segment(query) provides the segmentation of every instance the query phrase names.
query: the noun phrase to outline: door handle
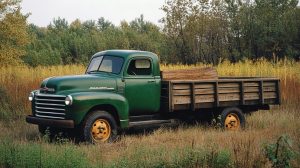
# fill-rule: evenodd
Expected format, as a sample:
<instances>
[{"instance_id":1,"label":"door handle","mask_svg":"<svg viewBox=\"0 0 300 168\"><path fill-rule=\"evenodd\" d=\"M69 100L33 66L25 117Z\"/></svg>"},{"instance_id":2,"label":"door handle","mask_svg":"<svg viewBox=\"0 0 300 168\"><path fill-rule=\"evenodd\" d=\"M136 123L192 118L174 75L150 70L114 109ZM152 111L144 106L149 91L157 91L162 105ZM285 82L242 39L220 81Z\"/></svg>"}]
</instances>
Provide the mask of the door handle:
<instances>
[{"instance_id":1,"label":"door handle","mask_svg":"<svg viewBox=\"0 0 300 168\"><path fill-rule=\"evenodd\" d=\"M148 80L148 83L154 83L156 81L154 80Z\"/></svg>"}]
</instances>

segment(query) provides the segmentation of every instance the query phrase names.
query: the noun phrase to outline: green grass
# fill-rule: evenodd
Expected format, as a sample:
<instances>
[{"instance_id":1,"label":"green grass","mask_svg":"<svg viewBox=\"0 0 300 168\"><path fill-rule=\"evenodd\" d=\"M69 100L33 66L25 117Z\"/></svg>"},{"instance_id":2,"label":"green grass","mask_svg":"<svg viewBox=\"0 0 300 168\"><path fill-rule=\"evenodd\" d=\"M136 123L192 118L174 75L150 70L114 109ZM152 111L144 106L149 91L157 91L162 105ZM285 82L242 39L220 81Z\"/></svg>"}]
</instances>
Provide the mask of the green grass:
<instances>
[{"instance_id":1,"label":"green grass","mask_svg":"<svg viewBox=\"0 0 300 168\"><path fill-rule=\"evenodd\" d=\"M3 167L47 167L51 168L64 167L70 167L77 168L86 167L90 167L90 164L88 160L84 155L84 154L77 146L73 145L58 144L54 145L50 148L45 148L41 142L36 141L32 142L22 143L17 142L12 139L7 138L0 141L0 166Z\"/></svg>"}]
</instances>

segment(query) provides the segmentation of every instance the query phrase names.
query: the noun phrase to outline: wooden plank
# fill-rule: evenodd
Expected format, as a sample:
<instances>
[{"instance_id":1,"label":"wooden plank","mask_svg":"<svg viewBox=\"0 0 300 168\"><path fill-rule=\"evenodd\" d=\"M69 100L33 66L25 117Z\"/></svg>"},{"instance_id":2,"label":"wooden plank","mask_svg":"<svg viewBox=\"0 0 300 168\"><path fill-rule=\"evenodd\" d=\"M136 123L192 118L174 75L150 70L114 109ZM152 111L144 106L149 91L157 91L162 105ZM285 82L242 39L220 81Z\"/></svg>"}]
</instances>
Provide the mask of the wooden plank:
<instances>
[{"instance_id":1,"label":"wooden plank","mask_svg":"<svg viewBox=\"0 0 300 168\"><path fill-rule=\"evenodd\" d=\"M266 86L268 87L264 86L263 89L264 92L276 92L276 87L272 86Z\"/></svg>"},{"instance_id":2,"label":"wooden plank","mask_svg":"<svg viewBox=\"0 0 300 168\"><path fill-rule=\"evenodd\" d=\"M213 83L209 84L210 83L206 84L208 83L195 83L195 89L207 89L212 88L212 90L214 86Z\"/></svg>"},{"instance_id":3,"label":"wooden plank","mask_svg":"<svg viewBox=\"0 0 300 168\"><path fill-rule=\"evenodd\" d=\"M195 98L195 103L201 103L214 102L215 100L214 95L196 95Z\"/></svg>"},{"instance_id":4,"label":"wooden plank","mask_svg":"<svg viewBox=\"0 0 300 168\"><path fill-rule=\"evenodd\" d=\"M173 88L172 86L173 90L185 90L190 88L189 83L185 83L187 84L173 84Z\"/></svg>"},{"instance_id":5,"label":"wooden plank","mask_svg":"<svg viewBox=\"0 0 300 168\"><path fill-rule=\"evenodd\" d=\"M173 95L176 96L187 96L191 95L191 90L190 89L187 89L183 90L173 90Z\"/></svg>"},{"instance_id":6,"label":"wooden plank","mask_svg":"<svg viewBox=\"0 0 300 168\"><path fill-rule=\"evenodd\" d=\"M195 89L195 94L197 95L210 94L214 94L214 89L213 88L210 88L206 89Z\"/></svg>"},{"instance_id":7,"label":"wooden plank","mask_svg":"<svg viewBox=\"0 0 300 168\"><path fill-rule=\"evenodd\" d=\"M272 82L264 82L263 85L264 87L271 86L275 87L276 85L276 81Z\"/></svg>"},{"instance_id":8,"label":"wooden plank","mask_svg":"<svg viewBox=\"0 0 300 168\"><path fill-rule=\"evenodd\" d=\"M161 76L163 80L177 80L177 79L181 80L185 80L204 79L213 79L217 80L218 79L218 75L216 70L215 68L207 67L198 67L194 68L185 69L169 70L164 70L161 74L163 75Z\"/></svg>"},{"instance_id":9,"label":"wooden plank","mask_svg":"<svg viewBox=\"0 0 300 168\"><path fill-rule=\"evenodd\" d=\"M235 88L225 88L219 87L219 93L239 93L240 91L239 87Z\"/></svg>"},{"instance_id":10,"label":"wooden plank","mask_svg":"<svg viewBox=\"0 0 300 168\"><path fill-rule=\"evenodd\" d=\"M247 100L259 100L259 93L244 93L244 99Z\"/></svg>"},{"instance_id":11,"label":"wooden plank","mask_svg":"<svg viewBox=\"0 0 300 168\"><path fill-rule=\"evenodd\" d=\"M248 87L244 87L244 91L245 93L252 92L259 92L259 87L258 87L246 86Z\"/></svg>"},{"instance_id":12,"label":"wooden plank","mask_svg":"<svg viewBox=\"0 0 300 168\"><path fill-rule=\"evenodd\" d=\"M237 77L227 78L219 77L219 78L214 80L206 79L196 80L198 79L186 80L166 80L162 79L162 81L171 81L173 83L181 83L179 84L186 83L194 82L197 83L213 83L217 81L220 83L228 83L237 82L237 83L242 81L247 82L257 82L261 80L270 82L274 82L280 79L276 78L270 78L258 77L260 78L254 77Z\"/></svg>"},{"instance_id":13,"label":"wooden plank","mask_svg":"<svg viewBox=\"0 0 300 168\"><path fill-rule=\"evenodd\" d=\"M239 87L239 83L223 83L219 82L218 84L219 88L238 88Z\"/></svg>"},{"instance_id":14,"label":"wooden plank","mask_svg":"<svg viewBox=\"0 0 300 168\"><path fill-rule=\"evenodd\" d=\"M219 94L219 101L231 101L240 100L240 94L238 93L228 93L226 94Z\"/></svg>"},{"instance_id":15,"label":"wooden plank","mask_svg":"<svg viewBox=\"0 0 300 168\"><path fill-rule=\"evenodd\" d=\"M264 99L277 98L277 93L275 92L268 92L264 93Z\"/></svg>"},{"instance_id":16,"label":"wooden plank","mask_svg":"<svg viewBox=\"0 0 300 168\"><path fill-rule=\"evenodd\" d=\"M190 104L191 103L191 99L190 96L173 96L173 105L178 104Z\"/></svg>"},{"instance_id":17,"label":"wooden plank","mask_svg":"<svg viewBox=\"0 0 300 168\"><path fill-rule=\"evenodd\" d=\"M244 82L244 86L246 87L250 86L254 86L259 87L259 82L258 81L256 82Z\"/></svg>"}]
</instances>

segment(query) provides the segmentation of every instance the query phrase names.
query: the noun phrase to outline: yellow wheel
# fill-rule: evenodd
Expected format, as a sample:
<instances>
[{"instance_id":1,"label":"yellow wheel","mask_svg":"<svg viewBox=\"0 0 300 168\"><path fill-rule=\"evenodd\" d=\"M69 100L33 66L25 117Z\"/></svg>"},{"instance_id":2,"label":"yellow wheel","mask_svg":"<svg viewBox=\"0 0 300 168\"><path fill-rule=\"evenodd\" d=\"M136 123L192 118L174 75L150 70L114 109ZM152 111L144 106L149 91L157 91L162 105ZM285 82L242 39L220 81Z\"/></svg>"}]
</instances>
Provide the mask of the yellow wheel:
<instances>
[{"instance_id":1,"label":"yellow wheel","mask_svg":"<svg viewBox=\"0 0 300 168\"><path fill-rule=\"evenodd\" d=\"M245 117L241 110L240 109L235 107L230 107L232 108L226 108L222 111L221 116L221 123L222 127L226 130L236 131L244 128L245 126Z\"/></svg>"},{"instance_id":2,"label":"yellow wheel","mask_svg":"<svg viewBox=\"0 0 300 168\"><path fill-rule=\"evenodd\" d=\"M96 111L92 112L88 115L83 123L83 139L86 141L94 144L106 142L113 142L116 140L117 136L117 127L118 127L114 118L111 114L105 111Z\"/></svg>"},{"instance_id":3,"label":"yellow wheel","mask_svg":"<svg viewBox=\"0 0 300 168\"><path fill-rule=\"evenodd\" d=\"M240 120L238 116L234 113L229 113L226 117L225 121L224 125L225 123L225 129L228 130L236 130L240 129Z\"/></svg>"},{"instance_id":4,"label":"yellow wheel","mask_svg":"<svg viewBox=\"0 0 300 168\"><path fill-rule=\"evenodd\" d=\"M97 142L104 142L108 140L111 135L111 127L108 121L104 119L97 119L93 124L93 125L91 129L91 135L94 141Z\"/></svg>"}]
</instances>

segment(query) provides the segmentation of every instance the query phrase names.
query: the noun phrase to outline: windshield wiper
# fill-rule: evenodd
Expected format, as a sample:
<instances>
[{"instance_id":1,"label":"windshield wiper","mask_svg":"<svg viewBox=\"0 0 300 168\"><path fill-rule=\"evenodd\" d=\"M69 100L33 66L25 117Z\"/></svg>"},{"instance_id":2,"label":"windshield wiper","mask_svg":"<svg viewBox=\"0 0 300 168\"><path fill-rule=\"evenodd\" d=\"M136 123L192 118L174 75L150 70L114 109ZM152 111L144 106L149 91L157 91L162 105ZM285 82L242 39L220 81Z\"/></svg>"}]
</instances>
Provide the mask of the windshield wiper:
<instances>
[{"instance_id":1,"label":"windshield wiper","mask_svg":"<svg viewBox=\"0 0 300 168\"><path fill-rule=\"evenodd\" d=\"M92 71L88 71L87 74L90 74L92 72L100 72L97 70L90 70Z\"/></svg>"},{"instance_id":2,"label":"windshield wiper","mask_svg":"<svg viewBox=\"0 0 300 168\"><path fill-rule=\"evenodd\" d=\"M99 71L97 72L102 72L110 75L111 73L112 72L103 71Z\"/></svg>"}]
</instances>

